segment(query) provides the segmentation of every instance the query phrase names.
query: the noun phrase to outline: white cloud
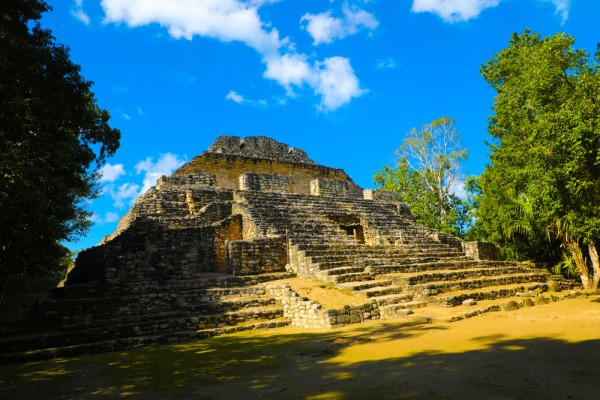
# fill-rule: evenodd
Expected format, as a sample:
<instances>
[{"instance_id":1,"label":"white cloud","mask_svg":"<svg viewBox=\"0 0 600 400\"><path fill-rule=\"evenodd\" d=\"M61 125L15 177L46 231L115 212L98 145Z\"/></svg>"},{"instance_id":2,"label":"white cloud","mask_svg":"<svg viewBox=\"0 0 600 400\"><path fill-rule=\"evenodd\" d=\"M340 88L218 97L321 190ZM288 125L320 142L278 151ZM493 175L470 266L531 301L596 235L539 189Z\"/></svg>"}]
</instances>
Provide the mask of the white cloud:
<instances>
[{"instance_id":1,"label":"white cloud","mask_svg":"<svg viewBox=\"0 0 600 400\"><path fill-rule=\"evenodd\" d=\"M100 224L113 223L118 221L119 217L117 213L115 212L107 211L104 216L98 215L98 214L94 212L89 218L90 221L94 224Z\"/></svg>"},{"instance_id":2,"label":"white cloud","mask_svg":"<svg viewBox=\"0 0 600 400\"><path fill-rule=\"evenodd\" d=\"M140 186L134 183L124 183L115 189L115 185L109 185L107 190L114 202L114 207L120 209L124 208L126 204L130 204L143 192L140 190Z\"/></svg>"},{"instance_id":3,"label":"white cloud","mask_svg":"<svg viewBox=\"0 0 600 400\"><path fill-rule=\"evenodd\" d=\"M314 45L331 43L336 39L341 39L357 33L362 29L374 30L378 27L379 23L372 14L363 10L345 5L343 9L344 18L333 17L331 11L317 14L312 14L308 13L301 17L301 22L306 22L304 28L312 36Z\"/></svg>"},{"instance_id":4,"label":"white cloud","mask_svg":"<svg viewBox=\"0 0 600 400\"><path fill-rule=\"evenodd\" d=\"M226 100L232 101L238 104L245 104L250 105L256 107L263 107L268 105L267 101L262 99L255 100L251 99L248 99L244 96L232 90L225 97Z\"/></svg>"},{"instance_id":5,"label":"white cloud","mask_svg":"<svg viewBox=\"0 0 600 400\"><path fill-rule=\"evenodd\" d=\"M413 0L412 11L416 13L423 12L428 12L436 14L444 20L448 22L454 22L465 21L477 17L483 10L497 6L500 2L500 0Z\"/></svg>"},{"instance_id":6,"label":"white cloud","mask_svg":"<svg viewBox=\"0 0 600 400\"><path fill-rule=\"evenodd\" d=\"M115 212L111 212L109 211L105 213L104 221L108 223L112 223L118 221L119 217L119 215Z\"/></svg>"},{"instance_id":7,"label":"white cloud","mask_svg":"<svg viewBox=\"0 0 600 400\"><path fill-rule=\"evenodd\" d=\"M294 85L300 87L306 82L312 80L313 73L309 64L308 64L306 55L302 54L283 54L285 55L266 58L267 68L263 76L276 81L281 85L285 87L288 94L292 94L291 86Z\"/></svg>"},{"instance_id":8,"label":"white cloud","mask_svg":"<svg viewBox=\"0 0 600 400\"><path fill-rule=\"evenodd\" d=\"M455 22L466 21L470 19L475 18L485 9L496 7L502 0L413 0L412 11L416 13L423 12L430 12L436 14L447 22ZM552 3L555 7L555 13L561 16L563 25L569 17L569 9L571 0L537 0L543 2Z\"/></svg>"},{"instance_id":9,"label":"white cloud","mask_svg":"<svg viewBox=\"0 0 600 400\"><path fill-rule=\"evenodd\" d=\"M102 167L99 171L100 175L100 182L113 182L119 179L120 176L125 175L125 170L123 164L118 164L112 165L108 163Z\"/></svg>"},{"instance_id":10,"label":"white cloud","mask_svg":"<svg viewBox=\"0 0 600 400\"><path fill-rule=\"evenodd\" d=\"M71 15L83 23L83 24L88 25L90 24L90 19L88 15L83 8L83 0L74 0L74 5L72 9L71 10Z\"/></svg>"},{"instance_id":11,"label":"white cloud","mask_svg":"<svg viewBox=\"0 0 600 400\"><path fill-rule=\"evenodd\" d=\"M277 29L267 30L258 15L258 8L266 1L252 2L245 2L238 0L205 0L201 1L183 0L102 0L101 5L106 15L105 22L124 23L131 27L137 27L157 23L167 28L170 35L175 38L181 38L192 39L194 35L213 38L224 42L239 41L255 49L262 54L274 53L282 45Z\"/></svg>"},{"instance_id":12,"label":"white cloud","mask_svg":"<svg viewBox=\"0 0 600 400\"><path fill-rule=\"evenodd\" d=\"M328 111L336 109L348 103L352 98L361 96L367 91L360 89L359 80L355 75L348 59L343 57L335 57L326 58L322 63L317 63L318 78L318 82L314 90L322 96L321 109Z\"/></svg>"},{"instance_id":13,"label":"white cloud","mask_svg":"<svg viewBox=\"0 0 600 400\"><path fill-rule=\"evenodd\" d=\"M287 54L280 57L275 57L267 61L267 69L264 76L277 82L286 88L288 95L293 95L292 86L300 87L307 85L312 88L315 93L321 97L321 102L319 107L320 111L331 111L339 108L348 103L354 98L359 97L368 91L360 89L360 83L351 66L348 58L336 56L328 58L321 62L316 62L311 66L306 59L306 55L296 54Z\"/></svg>"},{"instance_id":14,"label":"white cloud","mask_svg":"<svg viewBox=\"0 0 600 400\"><path fill-rule=\"evenodd\" d=\"M89 219L93 224L96 224L101 223L102 219L99 215L94 212L93 212Z\"/></svg>"},{"instance_id":15,"label":"white cloud","mask_svg":"<svg viewBox=\"0 0 600 400\"><path fill-rule=\"evenodd\" d=\"M145 192L154 185L157 179L164 175L170 175L176 169L186 162L177 155L170 153L166 153L161 155L157 161L153 162L152 158L148 157L144 160L139 162L134 166L137 174L144 174L143 185L139 193L140 194Z\"/></svg>"},{"instance_id":16,"label":"white cloud","mask_svg":"<svg viewBox=\"0 0 600 400\"><path fill-rule=\"evenodd\" d=\"M247 100L241 95L234 91L231 91L224 97L228 100L230 100L238 104L242 104L246 102Z\"/></svg>"},{"instance_id":17,"label":"white cloud","mask_svg":"<svg viewBox=\"0 0 600 400\"><path fill-rule=\"evenodd\" d=\"M114 182L121 176L125 174L125 170L122 164L112 165L108 164L101 169L102 176L101 181L107 183L102 190L101 195L107 194L112 198L114 207L118 209L122 209L131 204L142 194L155 184L156 180L163 175L170 175L177 168L182 165L185 161L175 154L169 153L165 153L160 156L156 162L150 157L138 162L134 167L137 175L143 175L143 180L141 185L133 182L127 182L117 186ZM116 216L107 214L103 219L98 216L94 217L98 221L112 222Z\"/></svg>"},{"instance_id":18,"label":"white cloud","mask_svg":"<svg viewBox=\"0 0 600 400\"><path fill-rule=\"evenodd\" d=\"M394 69L399 67L398 63L393 58L389 57L385 59L377 59L376 63L375 65L377 69Z\"/></svg>"},{"instance_id":19,"label":"white cloud","mask_svg":"<svg viewBox=\"0 0 600 400\"><path fill-rule=\"evenodd\" d=\"M570 0L542 0L554 4L555 8L555 13L561 16L561 23L564 24L568 18L569 14Z\"/></svg>"},{"instance_id":20,"label":"white cloud","mask_svg":"<svg viewBox=\"0 0 600 400\"><path fill-rule=\"evenodd\" d=\"M287 38L281 39L277 30L261 20L257 12L260 7L276 0L172 0L168 1L156 0L102 0L101 4L106 15L105 22L112 23L124 23L132 27L157 23L165 27L173 38L182 38L191 39L195 36L214 38L224 42L235 41L241 42L254 49L262 56L262 61L266 66L264 77L275 81L284 87L288 96L295 96L292 87L302 88L307 84L316 94L321 96L321 109L329 111L348 103L352 98L361 96L365 91L359 89L359 81L346 58L337 57L346 61L346 67L341 70L345 75L339 78L348 85L342 90L326 84L330 63L332 58L310 64L306 55L293 52L294 45ZM343 35L351 34L361 29L375 29L378 24L373 15L362 10L344 6ZM252 101L233 91L226 95L226 99L241 103L250 103L254 105L266 105L264 100ZM129 119L130 115L122 114L122 118ZM354 84L354 90L348 90Z\"/></svg>"}]
</instances>

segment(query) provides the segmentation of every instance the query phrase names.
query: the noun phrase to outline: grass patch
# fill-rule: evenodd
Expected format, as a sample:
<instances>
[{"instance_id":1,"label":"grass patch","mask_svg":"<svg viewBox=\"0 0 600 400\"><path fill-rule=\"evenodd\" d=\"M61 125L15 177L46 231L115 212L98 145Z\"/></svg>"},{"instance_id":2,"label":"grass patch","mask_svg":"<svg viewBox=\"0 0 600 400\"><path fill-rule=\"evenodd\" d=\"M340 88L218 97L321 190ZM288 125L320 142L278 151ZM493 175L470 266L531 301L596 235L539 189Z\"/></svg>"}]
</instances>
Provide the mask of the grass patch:
<instances>
[{"instance_id":1,"label":"grass patch","mask_svg":"<svg viewBox=\"0 0 600 400\"><path fill-rule=\"evenodd\" d=\"M334 284L319 280L299 277L282 280L281 283L286 283L290 285L293 290L302 296L308 298L313 301L320 303L324 309L339 309L346 305L356 306L370 302L367 298L354 295L351 291L336 288Z\"/></svg>"}]
</instances>

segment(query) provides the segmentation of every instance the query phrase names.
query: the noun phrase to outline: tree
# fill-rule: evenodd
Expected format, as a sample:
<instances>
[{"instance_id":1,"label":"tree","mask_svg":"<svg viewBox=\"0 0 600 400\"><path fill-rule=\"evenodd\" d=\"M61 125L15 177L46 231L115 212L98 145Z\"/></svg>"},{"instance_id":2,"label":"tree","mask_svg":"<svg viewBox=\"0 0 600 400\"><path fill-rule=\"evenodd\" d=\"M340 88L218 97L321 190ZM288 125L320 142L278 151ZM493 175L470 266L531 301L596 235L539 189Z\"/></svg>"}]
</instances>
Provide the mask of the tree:
<instances>
[{"instance_id":1,"label":"tree","mask_svg":"<svg viewBox=\"0 0 600 400\"><path fill-rule=\"evenodd\" d=\"M469 220L467 204L455 194L455 190L462 180L461 163L467 159L467 150L462 147L459 132L456 128L454 120L447 118L441 118L423 126L420 130L414 128L406 134L402 144L396 152L397 160L395 167L385 166L374 175L374 182L378 187L399 193L410 208L417 221L431 228L447 233L463 236L469 224Z\"/></svg>"},{"instance_id":2,"label":"tree","mask_svg":"<svg viewBox=\"0 0 600 400\"><path fill-rule=\"evenodd\" d=\"M3 0L0 5L0 283L5 285L12 276L48 271L57 268L68 250L60 243L82 233L90 226L83 200L95 194L96 171L108 156L112 156L119 146L120 132L110 127L108 111L98 108L94 95L90 90L92 83L83 79L80 74L80 67L70 61L68 48L56 42L50 31L42 28L39 22L41 15L51 9L43 0Z\"/></svg>"},{"instance_id":3,"label":"tree","mask_svg":"<svg viewBox=\"0 0 600 400\"><path fill-rule=\"evenodd\" d=\"M491 145L490 163L481 176L480 221L488 232L496 232L504 240L527 249L529 256L538 257L544 252L560 256L560 246L567 250L577 266L585 288L597 288L600 281L600 262L597 249L600 238L600 78L598 71L600 52L592 60L584 50L573 49L575 39L563 33L543 38L526 30L522 35L514 34L508 46L482 67L481 73L492 88L497 91L489 124L489 134L495 139ZM519 205L527 207L528 221L514 217ZM546 245L536 248L536 244L543 240Z\"/></svg>"}]
</instances>

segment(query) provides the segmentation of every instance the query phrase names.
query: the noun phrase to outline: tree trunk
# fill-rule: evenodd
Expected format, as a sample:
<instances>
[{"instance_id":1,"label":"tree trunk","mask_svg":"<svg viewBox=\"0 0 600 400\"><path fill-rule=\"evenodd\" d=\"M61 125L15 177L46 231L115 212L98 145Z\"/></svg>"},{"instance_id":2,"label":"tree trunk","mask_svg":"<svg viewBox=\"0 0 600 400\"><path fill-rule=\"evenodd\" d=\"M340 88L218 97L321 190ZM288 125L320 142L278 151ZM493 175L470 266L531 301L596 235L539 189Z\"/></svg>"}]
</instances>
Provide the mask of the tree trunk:
<instances>
[{"instance_id":1,"label":"tree trunk","mask_svg":"<svg viewBox=\"0 0 600 400\"><path fill-rule=\"evenodd\" d=\"M593 274L590 288L591 290L598 289L600 281L600 261L595 243L590 243L588 246L588 250L592 264L592 268Z\"/></svg>"},{"instance_id":2,"label":"tree trunk","mask_svg":"<svg viewBox=\"0 0 600 400\"><path fill-rule=\"evenodd\" d=\"M593 283L591 272L587 262L578 242L578 241L572 239L565 242L566 243L567 248L573 257L577 267L583 286L584 290L590 290Z\"/></svg>"}]
</instances>

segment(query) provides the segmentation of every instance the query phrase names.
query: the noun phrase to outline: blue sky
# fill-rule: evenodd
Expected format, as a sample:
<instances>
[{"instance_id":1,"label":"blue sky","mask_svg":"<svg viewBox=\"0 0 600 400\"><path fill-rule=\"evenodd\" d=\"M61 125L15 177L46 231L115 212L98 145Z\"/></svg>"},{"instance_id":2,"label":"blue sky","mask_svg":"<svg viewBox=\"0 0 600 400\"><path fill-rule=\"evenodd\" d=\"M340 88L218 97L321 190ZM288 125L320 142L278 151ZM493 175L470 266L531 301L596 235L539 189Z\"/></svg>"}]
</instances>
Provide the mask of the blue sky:
<instances>
[{"instance_id":1,"label":"blue sky","mask_svg":"<svg viewBox=\"0 0 600 400\"><path fill-rule=\"evenodd\" d=\"M487 161L487 122L494 93L479 74L480 66L506 46L513 32L521 33L527 28L547 36L562 31L577 38L576 46L593 54L600 39L597 26L600 19L600 2L591 0L168 0L48 0L54 10L43 17L42 26L51 29L59 42L71 47L71 60L82 66L82 76L96 83L92 86L99 104L112 114L111 124L122 131L121 148L103 169L103 196L90 203L95 225L86 237L68 245L76 250L89 247L114 230L118 219L126 213L135 198L159 178L205 150L218 135L265 135L306 151L319 164L344 169L361 187L373 187L372 175L385 164L390 164L406 132L442 116L454 118L470 156L464 167L467 175L480 175Z\"/></svg>"}]
</instances>

